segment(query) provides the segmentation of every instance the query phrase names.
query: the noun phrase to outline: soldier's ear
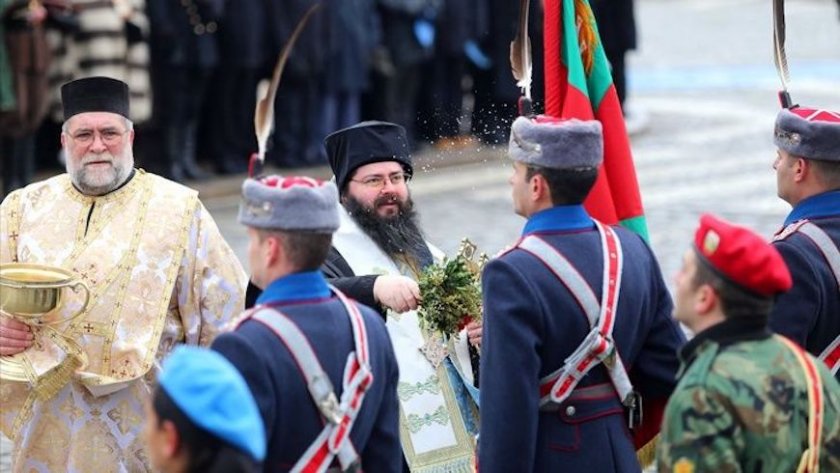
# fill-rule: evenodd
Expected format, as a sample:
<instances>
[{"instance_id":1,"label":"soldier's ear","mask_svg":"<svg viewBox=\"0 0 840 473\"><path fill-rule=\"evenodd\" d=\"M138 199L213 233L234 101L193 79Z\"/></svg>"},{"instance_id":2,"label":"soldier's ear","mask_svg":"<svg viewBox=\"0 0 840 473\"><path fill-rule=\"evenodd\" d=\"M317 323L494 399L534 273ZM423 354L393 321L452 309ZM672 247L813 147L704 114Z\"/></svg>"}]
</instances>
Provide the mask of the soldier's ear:
<instances>
[{"instance_id":1,"label":"soldier's ear","mask_svg":"<svg viewBox=\"0 0 840 473\"><path fill-rule=\"evenodd\" d=\"M165 458L170 459L175 457L182 448L182 444L179 433L174 423L170 420L164 420L160 426L160 431L164 438L164 440L162 448Z\"/></svg>"},{"instance_id":2,"label":"soldier's ear","mask_svg":"<svg viewBox=\"0 0 840 473\"><path fill-rule=\"evenodd\" d=\"M279 237L272 237L267 239L266 252L266 261L268 265L273 265L285 257L284 252L283 244Z\"/></svg>"},{"instance_id":3,"label":"soldier's ear","mask_svg":"<svg viewBox=\"0 0 840 473\"><path fill-rule=\"evenodd\" d=\"M803 158L799 157L795 157L795 161L793 165L793 176L794 182L800 183L805 180L805 179L812 170L812 168L809 161Z\"/></svg>"},{"instance_id":4,"label":"soldier's ear","mask_svg":"<svg viewBox=\"0 0 840 473\"><path fill-rule=\"evenodd\" d=\"M531 191L532 199L533 201L538 203L543 202L551 202L551 190L545 177L537 173L531 179L529 183Z\"/></svg>"},{"instance_id":5,"label":"soldier's ear","mask_svg":"<svg viewBox=\"0 0 840 473\"><path fill-rule=\"evenodd\" d=\"M701 284L696 291L695 304L695 312L700 315L707 315L713 312L719 305L719 298L715 289L710 284Z\"/></svg>"}]
</instances>

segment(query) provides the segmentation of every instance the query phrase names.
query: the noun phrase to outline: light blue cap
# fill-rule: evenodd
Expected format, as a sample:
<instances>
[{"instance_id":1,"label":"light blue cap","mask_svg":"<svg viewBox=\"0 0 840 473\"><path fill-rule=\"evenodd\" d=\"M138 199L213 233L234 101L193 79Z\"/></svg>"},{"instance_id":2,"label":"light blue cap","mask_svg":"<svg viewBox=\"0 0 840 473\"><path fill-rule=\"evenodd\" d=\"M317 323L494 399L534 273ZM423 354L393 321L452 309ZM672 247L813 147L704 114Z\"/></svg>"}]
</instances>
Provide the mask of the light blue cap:
<instances>
[{"instance_id":1,"label":"light blue cap","mask_svg":"<svg viewBox=\"0 0 840 473\"><path fill-rule=\"evenodd\" d=\"M160 385L175 403L193 423L233 446L248 454L258 461L263 461L266 453L266 442L264 425L255 401L247 384L237 369L222 355L214 351L197 347L181 345L175 348L165 360L159 380Z\"/></svg>"}]
</instances>

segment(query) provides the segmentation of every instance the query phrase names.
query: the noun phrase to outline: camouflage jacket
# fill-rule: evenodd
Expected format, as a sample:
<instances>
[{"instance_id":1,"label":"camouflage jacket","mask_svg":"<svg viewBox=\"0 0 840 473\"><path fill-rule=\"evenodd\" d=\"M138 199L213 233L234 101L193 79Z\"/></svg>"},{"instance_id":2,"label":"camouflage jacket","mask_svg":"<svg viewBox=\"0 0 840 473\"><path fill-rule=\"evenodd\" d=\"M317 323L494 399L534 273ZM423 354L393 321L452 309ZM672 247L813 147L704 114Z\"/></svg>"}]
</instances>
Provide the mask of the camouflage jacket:
<instances>
[{"instance_id":1,"label":"camouflage jacket","mask_svg":"<svg viewBox=\"0 0 840 473\"><path fill-rule=\"evenodd\" d=\"M657 454L658 472L793 472L797 470L803 451L807 448L807 435L809 403L804 372L791 349L776 335L770 335L764 318L728 320L700 333L683 348L680 354L682 364L677 387L667 405ZM821 472L840 472L840 386L823 364L812 357L823 383L824 405L820 460Z\"/></svg>"}]
</instances>

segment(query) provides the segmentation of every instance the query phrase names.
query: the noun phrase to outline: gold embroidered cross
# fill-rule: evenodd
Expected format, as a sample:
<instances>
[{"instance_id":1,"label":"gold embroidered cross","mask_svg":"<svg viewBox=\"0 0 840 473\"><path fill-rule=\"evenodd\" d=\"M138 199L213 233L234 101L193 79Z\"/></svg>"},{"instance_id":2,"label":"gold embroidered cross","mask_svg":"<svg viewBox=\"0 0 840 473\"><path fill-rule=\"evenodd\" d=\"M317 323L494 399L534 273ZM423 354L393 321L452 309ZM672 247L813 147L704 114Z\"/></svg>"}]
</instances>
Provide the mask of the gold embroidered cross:
<instances>
[{"instance_id":1,"label":"gold embroidered cross","mask_svg":"<svg viewBox=\"0 0 840 473\"><path fill-rule=\"evenodd\" d=\"M81 278L89 282L94 285L96 285L96 280L92 277L95 273L97 267L93 264L89 264L87 268L79 270L78 272Z\"/></svg>"},{"instance_id":2,"label":"gold embroidered cross","mask_svg":"<svg viewBox=\"0 0 840 473\"><path fill-rule=\"evenodd\" d=\"M133 371L131 367L131 361L125 358L122 362L122 366L119 371L120 376L124 377L122 378L127 378L133 376Z\"/></svg>"},{"instance_id":3,"label":"gold embroidered cross","mask_svg":"<svg viewBox=\"0 0 840 473\"><path fill-rule=\"evenodd\" d=\"M88 333L93 333L94 329L94 326L89 322L88 322L83 326L83 330Z\"/></svg>"}]
</instances>

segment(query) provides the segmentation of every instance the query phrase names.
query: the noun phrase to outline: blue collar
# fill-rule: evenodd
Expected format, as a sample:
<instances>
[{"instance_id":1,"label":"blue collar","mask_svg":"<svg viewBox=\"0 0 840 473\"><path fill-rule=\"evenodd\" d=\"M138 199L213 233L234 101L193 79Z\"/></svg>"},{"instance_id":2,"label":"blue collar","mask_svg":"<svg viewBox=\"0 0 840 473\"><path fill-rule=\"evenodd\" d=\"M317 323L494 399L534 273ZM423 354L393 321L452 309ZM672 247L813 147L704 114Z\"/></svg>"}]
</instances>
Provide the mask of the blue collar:
<instances>
[{"instance_id":1,"label":"blue collar","mask_svg":"<svg viewBox=\"0 0 840 473\"><path fill-rule=\"evenodd\" d=\"M321 272L317 270L313 271L294 273L275 280L269 284L258 298L256 302L260 304L295 301L300 300L320 299L330 297L331 292L326 280Z\"/></svg>"},{"instance_id":2,"label":"blue collar","mask_svg":"<svg viewBox=\"0 0 840 473\"><path fill-rule=\"evenodd\" d=\"M557 231L588 229L594 228L594 222L582 205L567 205L563 206L557 206L537 212L529 218L522 232L523 236L531 233Z\"/></svg>"},{"instance_id":3,"label":"blue collar","mask_svg":"<svg viewBox=\"0 0 840 473\"><path fill-rule=\"evenodd\" d=\"M840 190L826 192L809 197L798 203L792 210L785 220L784 225L786 226L792 223L805 219L818 218L832 216L840 214Z\"/></svg>"}]
</instances>

